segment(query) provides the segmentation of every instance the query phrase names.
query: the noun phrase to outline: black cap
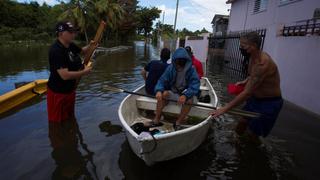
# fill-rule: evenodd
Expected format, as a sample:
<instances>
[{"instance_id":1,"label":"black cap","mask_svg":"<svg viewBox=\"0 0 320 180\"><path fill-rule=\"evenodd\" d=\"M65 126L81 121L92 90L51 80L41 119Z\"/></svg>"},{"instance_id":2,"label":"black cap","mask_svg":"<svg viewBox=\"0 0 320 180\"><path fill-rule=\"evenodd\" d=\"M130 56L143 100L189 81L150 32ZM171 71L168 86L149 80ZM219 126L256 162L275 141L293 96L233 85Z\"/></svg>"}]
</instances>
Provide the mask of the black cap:
<instances>
[{"instance_id":1,"label":"black cap","mask_svg":"<svg viewBox=\"0 0 320 180\"><path fill-rule=\"evenodd\" d=\"M74 27L74 25L70 22L66 21L68 22L59 22L56 26L56 33L62 32L64 31L75 32L79 31L79 28Z\"/></svg>"}]
</instances>

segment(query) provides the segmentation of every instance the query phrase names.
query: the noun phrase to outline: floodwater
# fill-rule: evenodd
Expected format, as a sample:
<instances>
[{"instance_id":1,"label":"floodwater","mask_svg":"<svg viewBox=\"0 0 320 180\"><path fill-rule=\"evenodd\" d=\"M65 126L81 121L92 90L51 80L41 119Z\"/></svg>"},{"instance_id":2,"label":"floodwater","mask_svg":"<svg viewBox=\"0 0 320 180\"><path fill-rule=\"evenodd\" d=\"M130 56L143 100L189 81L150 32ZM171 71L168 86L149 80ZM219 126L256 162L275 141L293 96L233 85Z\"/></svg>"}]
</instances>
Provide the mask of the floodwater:
<instances>
[{"instance_id":1,"label":"floodwater","mask_svg":"<svg viewBox=\"0 0 320 180\"><path fill-rule=\"evenodd\" d=\"M141 68L150 60L159 58L159 50L151 46L144 47L143 42L135 42L133 48L124 52L98 56L95 62L93 71L89 76L82 78L81 82L77 91L76 114L77 120L66 123L61 127L54 124L48 124L45 97L37 98L26 104L19 110L11 111L0 118L0 179L127 179L132 180L167 179L267 179L319 179L320 125L319 117L286 102L277 123L270 136L263 140L263 145L258 147L239 140L233 131L237 117L226 115L213 124L206 140L200 147L191 153L182 157L148 167L131 150L119 121L117 113L119 104L126 94L113 93L103 89L103 85L112 85L129 90L133 90L144 83L140 73ZM0 48L1 59L0 72L0 94L4 93L14 89L14 83L25 82L48 77L47 47L29 47L27 48ZM214 70L209 61L208 76L221 99L221 104L231 98L227 96L225 86L232 80L221 72Z\"/></svg>"}]
</instances>

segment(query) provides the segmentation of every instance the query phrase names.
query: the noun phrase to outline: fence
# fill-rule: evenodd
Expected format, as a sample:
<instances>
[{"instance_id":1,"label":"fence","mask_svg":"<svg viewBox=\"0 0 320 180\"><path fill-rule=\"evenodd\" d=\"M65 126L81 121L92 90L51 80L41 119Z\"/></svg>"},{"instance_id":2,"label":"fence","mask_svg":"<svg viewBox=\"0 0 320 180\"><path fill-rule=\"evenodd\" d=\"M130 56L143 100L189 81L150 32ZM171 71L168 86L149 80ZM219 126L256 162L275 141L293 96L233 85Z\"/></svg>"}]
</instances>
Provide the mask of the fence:
<instances>
[{"instance_id":1,"label":"fence","mask_svg":"<svg viewBox=\"0 0 320 180\"><path fill-rule=\"evenodd\" d=\"M297 21L296 24L292 25L284 26L282 33L283 36L303 36L312 35L316 35L320 36L320 18L313 18L315 19L310 19L301 21Z\"/></svg>"},{"instance_id":2,"label":"fence","mask_svg":"<svg viewBox=\"0 0 320 180\"><path fill-rule=\"evenodd\" d=\"M245 59L242 55L239 49L240 43L240 38L242 34L249 31L240 31L238 32L231 32L226 35L220 36L215 36L209 37L209 50L208 59L213 66L215 66L214 69L217 70L217 66L219 71L222 70L229 75L234 79L243 79L247 77L248 73L248 69L249 59ZM264 41L266 34L266 29L259 30L254 30L262 37L261 49L263 49Z\"/></svg>"}]
</instances>

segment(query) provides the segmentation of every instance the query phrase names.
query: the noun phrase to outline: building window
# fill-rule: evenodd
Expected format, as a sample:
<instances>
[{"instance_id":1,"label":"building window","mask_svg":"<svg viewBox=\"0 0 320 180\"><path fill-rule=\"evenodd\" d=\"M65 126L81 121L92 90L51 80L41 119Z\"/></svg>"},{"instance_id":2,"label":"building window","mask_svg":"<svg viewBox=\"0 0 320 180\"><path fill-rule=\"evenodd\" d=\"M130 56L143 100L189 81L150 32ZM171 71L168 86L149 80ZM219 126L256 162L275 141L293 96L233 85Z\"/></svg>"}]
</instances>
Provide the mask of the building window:
<instances>
[{"instance_id":1,"label":"building window","mask_svg":"<svg viewBox=\"0 0 320 180\"><path fill-rule=\"evenodd\" d=\"M254 11L254 13L258 13L266 10L266 8L267 10L268 0L255 0L254 9L253 13Z\"/></svg>"},{"instance_id":2,"label":"building window","mask_svg":"<svg viewBox=\"0 0 320 180\"><path fill-rule=\"evenodd\" d=\"M289 4L295 2L300 1L302 0L280 0L279 4L280 6L283 5Z\"/></svg>"}]
</instances>

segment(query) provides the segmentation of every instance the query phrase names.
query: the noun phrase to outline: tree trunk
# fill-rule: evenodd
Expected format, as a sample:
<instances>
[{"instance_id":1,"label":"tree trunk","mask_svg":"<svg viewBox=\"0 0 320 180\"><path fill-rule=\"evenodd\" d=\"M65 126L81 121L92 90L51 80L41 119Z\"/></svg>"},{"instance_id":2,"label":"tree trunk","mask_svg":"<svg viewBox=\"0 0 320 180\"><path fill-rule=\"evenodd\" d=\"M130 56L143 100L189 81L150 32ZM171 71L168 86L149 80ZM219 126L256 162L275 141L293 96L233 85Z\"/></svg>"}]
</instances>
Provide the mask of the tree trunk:
<instances>
[{"instance_id":1,"label":"tree trunk","mask_svg":"<svg viewBox=\"0 0 320 180\"><path fill-rule=\"evenodd\" d=\"M116 30L116 46L120 45L119 44L119 37L118 30Z\"/></svg>"}]
</instances>

